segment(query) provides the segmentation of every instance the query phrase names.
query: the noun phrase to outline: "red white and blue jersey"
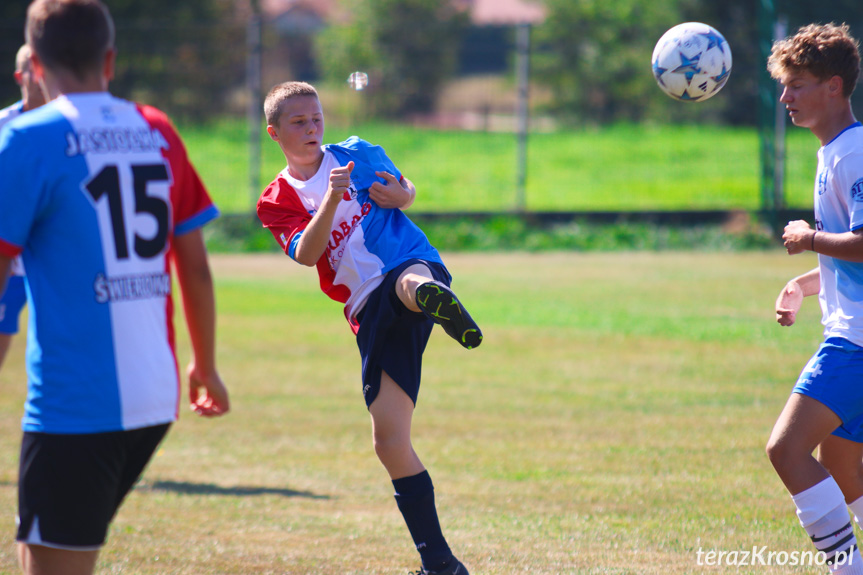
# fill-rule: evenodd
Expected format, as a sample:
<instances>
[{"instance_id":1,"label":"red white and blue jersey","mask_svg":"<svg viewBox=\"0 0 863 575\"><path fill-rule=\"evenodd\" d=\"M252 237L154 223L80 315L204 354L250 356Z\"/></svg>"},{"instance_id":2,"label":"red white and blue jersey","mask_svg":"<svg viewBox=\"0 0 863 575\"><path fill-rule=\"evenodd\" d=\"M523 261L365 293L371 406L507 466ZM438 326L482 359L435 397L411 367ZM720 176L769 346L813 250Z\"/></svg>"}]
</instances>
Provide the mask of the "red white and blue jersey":
<instances>
[{"instance_id":1,"label":"red white and blue jersey","mask_svg":"<svg viewBox=\"0 0 863 575\"><path fill-rule=\"evenodd\" d=\"M322 291L334 300L345 303L345 314L356 332L357 325L351 321L362 308L369 295L380 283L389 270L412 258L442 263L440 256L421 230L399 209L383 209L369 197L369 189L375 181L386 182L375 175L375 171L386 171L401 179L401 174L380 146L375 146L355 136L341 143L322 146L324 157L316 175L305 182L290 177L288 168L282 171L264 191L257 204L257 213L264 226L270 230L287 255L293 258L301 235L322 203L328 188L330 170L354 162L351 178L350 197L341 202L336 211L331 230L331 239L317 266Z\"/></svg>"},{"instance_id":2,"label":"red white and blue jersey","mask_svg":"<svg viewBox=\"0 0 863 575\"><path fill-rule=\"evenodd\" d=\"M863 229L863 127L859 122L850 126L818 151L818 166L814 192L814 210L816 229L831 233L844 233ZM819 254L820 282L819 300L821 305L825 338L842 337L859 346L863 346L863 263L852 262Z\"/></svg>"},{"instance_id":3,"label":"red white and blue jersey","mask_svg":"<svg viewBox=\"0 0 863 575\"><path fill-rule=\"evenodd\" d=\"M195 230L218 215L173 126L161 111L116 98L107 93L65 95L8 123L0 132L0 254L11 257L21 254L27 271L29 315L27 354L28 393L23 420L23 430L63 434L109 432L161 424L176 420L179 404L179 375L175 356L170 264L173 237Z\"/></svg>"},{"instance_id":4,"label":"red white and blue jersey","mask_svg":"<svg viewBox=\"0 0 863 575\"><path fill-rule=\"evenodd\" d=\"M24 105L23 100L19 100L19 101L7 107L0 110L0 128L13 119L17 117L24 112ZM24 271L19 257L14 259L10 271L10 275L15 276L24 276Z\"/></svg>"}]
</instances>

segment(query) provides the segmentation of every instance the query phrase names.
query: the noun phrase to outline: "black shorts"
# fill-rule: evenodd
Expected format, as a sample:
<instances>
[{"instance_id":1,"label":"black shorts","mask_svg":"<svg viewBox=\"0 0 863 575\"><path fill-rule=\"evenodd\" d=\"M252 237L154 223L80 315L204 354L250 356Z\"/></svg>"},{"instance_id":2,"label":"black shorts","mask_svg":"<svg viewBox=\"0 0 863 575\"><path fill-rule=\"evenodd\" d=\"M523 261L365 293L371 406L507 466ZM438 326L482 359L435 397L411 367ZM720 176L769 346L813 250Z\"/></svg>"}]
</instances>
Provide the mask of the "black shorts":
<instances>
[{"instance_id":1,"label":"black shorts","mask_svg":"<svg viewBox=\"0 0 863 575\"><path fill-rule=\"evenodd\" d=\"M109 524L123 500L138 479L171 425L165 424L135 430L90 434L67 435L25 432L22 442L19 472L19 508L17 542L71 550L96 550L104 544Z\"/></svg>"},{"instance_id":2,"label":"black shorts","mask_svg":"<svg viewBox=\"0 0 863 575\"><path fill-rule=\"evenodd\" d=\"M383 281L371 294L357 318L360 325L357 335L357 343L362 361L362 374L363 394L368 408L375 399L380 389L381 374L384 370L407 394L415 405L418 397L421 373L422 356L435 323L420 312L413 312L407 309L397 296L395 288L397 279L405 269L416 264L427 265L434 279L449 285L452 277L441 263L412 259L401 264L387 273Z\"/></svg>"}]
</instances>

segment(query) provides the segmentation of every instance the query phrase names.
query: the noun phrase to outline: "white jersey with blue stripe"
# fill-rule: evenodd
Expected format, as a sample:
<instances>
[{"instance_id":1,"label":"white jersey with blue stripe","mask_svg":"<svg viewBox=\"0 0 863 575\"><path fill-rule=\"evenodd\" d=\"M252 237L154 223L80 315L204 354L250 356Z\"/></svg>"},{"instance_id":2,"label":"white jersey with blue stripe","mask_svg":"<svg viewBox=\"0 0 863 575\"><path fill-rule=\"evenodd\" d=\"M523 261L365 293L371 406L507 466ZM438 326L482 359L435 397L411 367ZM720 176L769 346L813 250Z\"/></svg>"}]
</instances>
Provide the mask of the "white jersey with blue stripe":
<instances>
[{"instance_id":1,"label":"white jersey with blue stripe","mask_svg":"<svg viewBox=\"0 0 863 575\"><path fill-rule=\"evenodd\" d=\"M179 377L174 350L173 309L171 294L170 252L173 236L196 229L219 214L190 163L178 135L161 111L115 98L107 93L65 95L10 122L0 134L0 253L10 256L21 254L27 271L29 315L27 361L29 390L23 421L23 430L52 433L92 433L132 429L170 422L177 418L179 402Z\"/></svg>"},{"instance_id":2,"label":"white jersey with blue stripe","mask_svg":"<svg viewBox=\"0 0 863 575\"><path fill-rule=\"evenodd\" d=\"M817 230L833 233L845 233L863 228L863 126L858 122L847 128L830 142L819 149L817 174L814 193L814 210ZM819 300L821 305L825 337L841 337L863 347L863 263L851 262L819 254L820 284Z\"/></svg>"}]
</instances>

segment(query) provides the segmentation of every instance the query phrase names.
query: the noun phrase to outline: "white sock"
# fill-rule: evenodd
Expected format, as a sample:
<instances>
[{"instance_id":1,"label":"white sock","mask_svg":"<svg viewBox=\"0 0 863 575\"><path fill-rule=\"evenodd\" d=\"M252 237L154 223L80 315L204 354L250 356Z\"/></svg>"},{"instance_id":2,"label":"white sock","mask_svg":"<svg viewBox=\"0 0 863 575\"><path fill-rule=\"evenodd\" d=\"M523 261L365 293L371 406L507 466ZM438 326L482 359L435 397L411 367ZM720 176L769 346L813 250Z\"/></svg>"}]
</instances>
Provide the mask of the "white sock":
<instances>
[{"instance_id":1,"label":"white sock","mask_svg":"<svg viewBox=\"0 0 863 575\"><path fill-rule=\"evenodd\" d=\"M817 550L825 554L831 573L846 575L863 575L863 560L856 545L856 539L842 492L831 476L814 486L791 497L797 508L797 514L801 524L809 535Z\"/></svg>"},{"instance_id":2,"label":"white sock","mask_svg":"<svg viewBox=\"0 0 863 575\"><path fill-rule=\"evenodd\" d=\"M863 497L861 497L856 500L848 505L848 507L853 514L855 520L860 527L863 528L863 523L860 522L863 521Z\"/></svg>"}]
</instances>

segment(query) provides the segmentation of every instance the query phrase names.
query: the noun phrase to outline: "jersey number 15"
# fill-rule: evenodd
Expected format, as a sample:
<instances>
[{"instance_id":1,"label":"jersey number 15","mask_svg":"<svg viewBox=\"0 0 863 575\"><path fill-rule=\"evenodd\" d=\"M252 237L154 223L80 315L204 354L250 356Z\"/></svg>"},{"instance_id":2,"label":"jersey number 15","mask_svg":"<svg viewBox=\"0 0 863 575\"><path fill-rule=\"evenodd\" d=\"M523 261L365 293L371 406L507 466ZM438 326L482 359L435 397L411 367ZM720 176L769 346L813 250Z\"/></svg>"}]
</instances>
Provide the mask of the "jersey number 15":
<instances>
[{"instance_id":1,"label":"jersey number 15","mask_svg":"<svg viewBox=\"0 0 863 575\"><path fill-rule=\"evenodd\" d=\"M163 164L131 165L134 194L135 214L143 213L152 215L156 219L157 231L151 238L144 238L136 233L134 237L134 251L140 258L151 258L161 253L167 242L169 222L169 211L167 201L147 194L147 187L150 182L169 182L167 167ZM119 170L116 165L107 165L85 185L86 189L95 203L106 195L111 221L117 260L128 259L129 253L124 216Z\"/></svg>"}]
</instances>

